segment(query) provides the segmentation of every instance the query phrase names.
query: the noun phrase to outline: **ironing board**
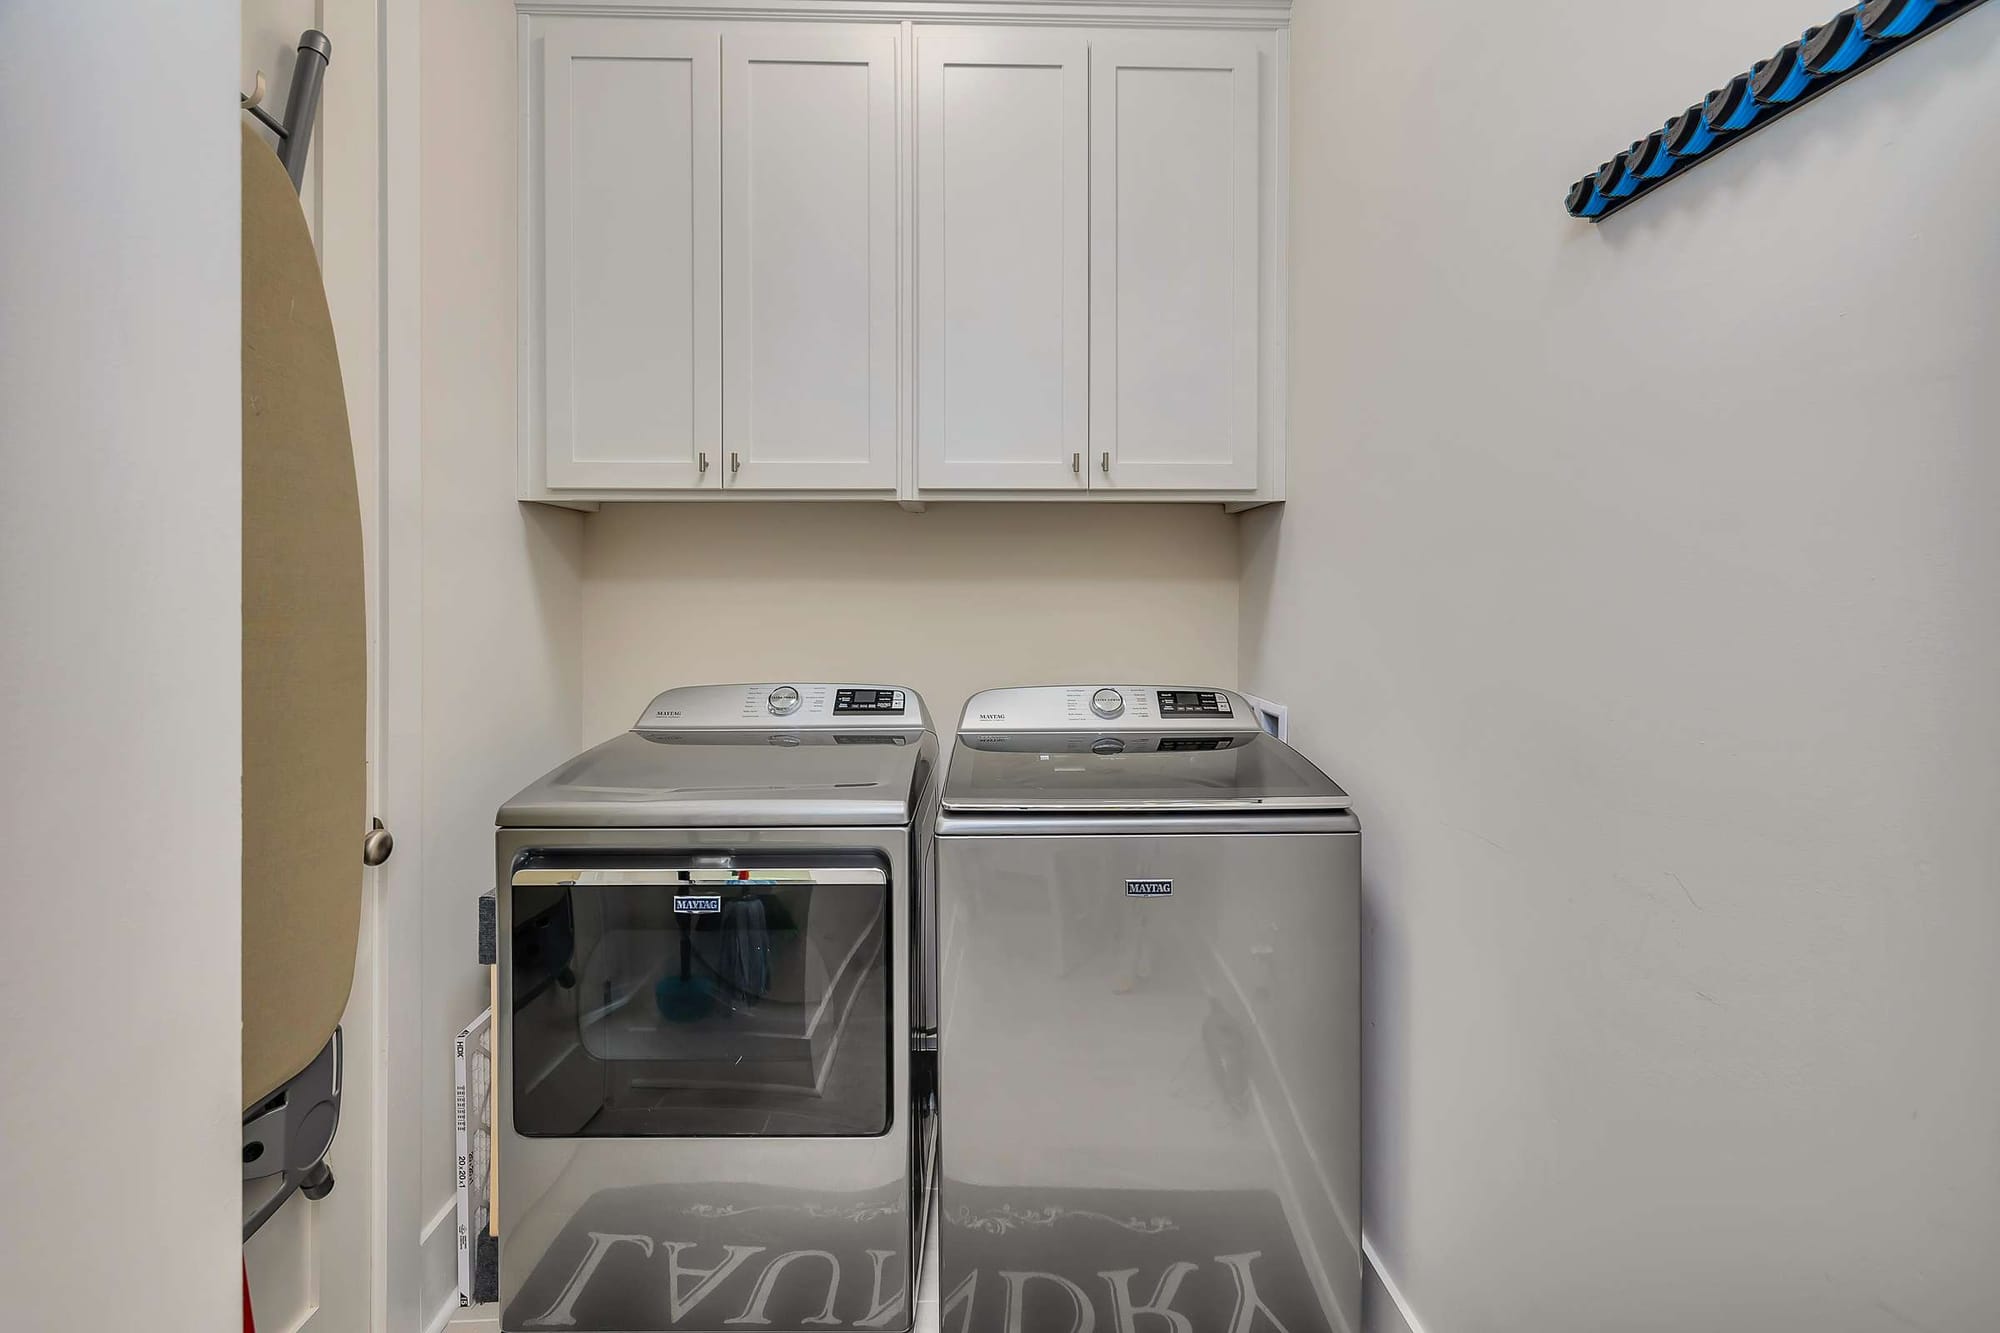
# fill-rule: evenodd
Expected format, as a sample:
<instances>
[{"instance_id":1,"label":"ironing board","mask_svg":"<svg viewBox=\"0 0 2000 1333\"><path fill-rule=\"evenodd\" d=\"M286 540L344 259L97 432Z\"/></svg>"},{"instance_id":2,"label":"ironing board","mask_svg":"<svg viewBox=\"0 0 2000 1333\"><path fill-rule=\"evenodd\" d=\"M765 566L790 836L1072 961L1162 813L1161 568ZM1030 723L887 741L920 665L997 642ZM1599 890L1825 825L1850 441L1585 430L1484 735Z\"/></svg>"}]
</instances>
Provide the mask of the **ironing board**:
<instances>
[{"instance_id":1,"label":"ironing board","mask_svg":"<svg viewBox=\"0 0 2000 1333\"><path fill-rule=\"evenodd\" d=\"M280 1159L266 1166L318 1166L338 1114L339 1050L335 1034L350 993L357 947L363 871L360 853L365 821L366 647L360 509L345 400L328 307L307 222L284 166L246 123L242 143L243 446L242 569L243 846L242 851L242 1088L246 1113L245 1176L267 1148ZM286 1121L272 1107L304 1072L335 1091L329 1112L321 1094ZM269 1131L253 1145L249 1121L261 1113Z\"/></svg>"}]
</instances>

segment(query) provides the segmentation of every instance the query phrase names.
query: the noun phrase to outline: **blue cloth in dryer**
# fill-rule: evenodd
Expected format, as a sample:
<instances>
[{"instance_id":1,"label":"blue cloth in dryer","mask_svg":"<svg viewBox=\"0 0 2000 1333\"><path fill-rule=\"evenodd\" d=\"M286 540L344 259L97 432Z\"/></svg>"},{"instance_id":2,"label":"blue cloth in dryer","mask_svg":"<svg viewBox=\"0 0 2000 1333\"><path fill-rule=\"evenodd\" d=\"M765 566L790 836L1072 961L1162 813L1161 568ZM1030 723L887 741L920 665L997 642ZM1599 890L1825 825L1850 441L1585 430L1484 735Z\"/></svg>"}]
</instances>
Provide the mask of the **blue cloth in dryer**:
<instances>
[{"instance_id":1,"label":"blue cloth in dryer","mask_svg":"<svg viewBox=\"0 0 2000 1333\"><path fill-rule=\"evenodd\" d=\"M760 897L746 896L730 900L725 906L722 927L724 937L718 969L724 981L754 1005L769 992L772 979L772 949L765 902Z\"/></svg>"}]
</instances>

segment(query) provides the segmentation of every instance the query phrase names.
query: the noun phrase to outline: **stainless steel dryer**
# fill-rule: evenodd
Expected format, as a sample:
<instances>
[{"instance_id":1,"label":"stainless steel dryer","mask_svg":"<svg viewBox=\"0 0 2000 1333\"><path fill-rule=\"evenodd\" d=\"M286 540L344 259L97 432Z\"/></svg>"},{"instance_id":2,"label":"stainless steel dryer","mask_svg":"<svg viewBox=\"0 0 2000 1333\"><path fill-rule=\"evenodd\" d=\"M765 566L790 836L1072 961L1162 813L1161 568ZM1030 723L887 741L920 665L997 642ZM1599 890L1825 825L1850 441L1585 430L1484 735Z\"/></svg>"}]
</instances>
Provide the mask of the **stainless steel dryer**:
<instances>
[{"instance_id":1,"label":"stainless steel dryer","mask_svg":"<svg viewBox=\"0 0 2000 1333\"><path fill-rule=\"evenodd\" d=\"M938 824L939 1097L942 1110L940 1302L944 1328L972 1333L1084 1333L1092 1328L1309 1333L1360 1328L1359 1171L1359 827L1345 792L1299 754L1260 730L1243 698L1223 689L1088 685L989 691L969 700L951 755Z\"/></svg>"},{"instance_id":2,"label":"stainless steel dryer","mask_svg":"<svg viewBox=\"0 0 2000 1333\"><path fill-rule=\"evenodd\" d=\"M910 1327L931 1131L929 1082L912 1056L918 939L914 913L936 795L937 743L919 695L897 686L755 684L671 689L650 702L633 729L563 765L507 802L498 814L500 1294L503 1330L616 1331Z\"/></svg>"}]
</instances>

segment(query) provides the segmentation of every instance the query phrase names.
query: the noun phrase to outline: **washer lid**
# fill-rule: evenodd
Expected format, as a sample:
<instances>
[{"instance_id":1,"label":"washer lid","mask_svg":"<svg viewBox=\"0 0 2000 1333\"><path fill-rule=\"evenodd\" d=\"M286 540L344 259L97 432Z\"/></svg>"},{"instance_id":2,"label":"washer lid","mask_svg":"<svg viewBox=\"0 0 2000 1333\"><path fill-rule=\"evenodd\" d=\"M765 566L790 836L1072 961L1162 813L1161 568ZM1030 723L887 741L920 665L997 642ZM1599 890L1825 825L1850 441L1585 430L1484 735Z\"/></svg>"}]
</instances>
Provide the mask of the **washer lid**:
<instances>
[{"instance_id":1,"label":"washer lid","mask_svg":"<svg viewBox=\"0 0 2000 1333\"><path fill-rule=\"evenodd\" d=\"M937 742L916 692L901 687L809 685L712 686L669 691L653 700L635 728L565 763L502 805L496 819L501 827L613 828L902 826L909 824L937 761Z\"/></svg>"},{"instance_id":2,"label":"washer lid","mask_svg":"<svg viewBox=\"0 0 2000 1333\"><path fill-rule=\"evenodd\" d=\"M1344 811L1352 808L1348 794L1300 754L1256 727L1249 703L1230 691L1203 687L1085 685L994 691L975 696L965 708L943 795L943 807L952 812L1137 813L1216 811Z\"/></svg>"}]
</instances>

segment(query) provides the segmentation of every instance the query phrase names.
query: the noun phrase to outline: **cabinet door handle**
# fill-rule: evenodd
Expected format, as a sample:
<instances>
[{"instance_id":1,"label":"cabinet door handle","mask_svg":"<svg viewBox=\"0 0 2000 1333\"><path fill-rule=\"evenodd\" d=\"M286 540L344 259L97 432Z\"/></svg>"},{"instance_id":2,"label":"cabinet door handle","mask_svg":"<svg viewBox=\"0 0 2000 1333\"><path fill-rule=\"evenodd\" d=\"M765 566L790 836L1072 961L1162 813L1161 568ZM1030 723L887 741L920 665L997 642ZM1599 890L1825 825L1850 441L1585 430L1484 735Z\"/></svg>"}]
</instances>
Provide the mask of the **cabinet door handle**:
<instances>
[{"instance_id":1,"label":"cabinet door handle","mask_svg":"<svg viewBox=\"0 0 2000 1333\"><path fill-rule=\"evenodd\" d=\"M1073 473L1080 475L1081 469L1081 456L1080 451L1072 454L1072 469Z\"/></svg>"},{"instance_id":2,"label":"cabinet door handle","mask_svg":"<svg viewBox=\"0 0 2000 1333\"><path fill-rule=\"evenodd\" d=\"M1101 453L1101 461L1100 466L1103 473L1108 476L1110 472L1110 456L1108 451Z\"/></svg>"},{"instance_id":3,"label":"cabinet door handle","mask_svg":"<svg viewBox=\"0 0 2000 1333\"><path fill-rule=\"evenodd\" d=\"M709 461L705 451L698 451L698 475L705 475L709 468Z\"/></svg>"},{"instance_id":4,"label":"cabinet door handle","mask_svg":"<svg viewBox=\"0 0 2000 1333\"><path fill-rule=\"evenodd\" d=\"M732 474L740 473L740 457L738 451L731 451L730 456L730 469Z\"/></svg>"}]
</instances>

